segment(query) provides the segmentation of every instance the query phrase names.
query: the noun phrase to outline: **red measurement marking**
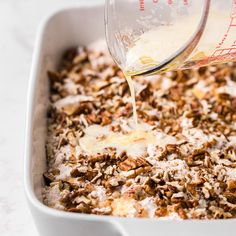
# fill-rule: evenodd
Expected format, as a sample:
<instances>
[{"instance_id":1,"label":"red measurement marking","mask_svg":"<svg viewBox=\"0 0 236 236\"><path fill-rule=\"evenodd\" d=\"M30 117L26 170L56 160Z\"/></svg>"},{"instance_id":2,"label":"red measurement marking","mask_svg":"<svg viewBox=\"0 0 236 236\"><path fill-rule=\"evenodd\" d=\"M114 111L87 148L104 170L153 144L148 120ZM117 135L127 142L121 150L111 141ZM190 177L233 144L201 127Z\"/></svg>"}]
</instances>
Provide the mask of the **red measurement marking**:
<instances>
[{"instance_id":1,"label":"red measurement marking","mask_svg":"<svg viewBox=\"0 0 236 236\"><path fill-rule=\"evenodd\" d=\"M215 49L215 50L209 58L210 61L211 59L212 58L217 59L221 56L228 55L235 53L236 48L236 40L234 41L230 47L222 48L226 40L227 39L231 29L234 27L236 27L236 21L235 23L236 17L236 0L233 1L232 10L230 16L230 20L229 25L227 29L227 30L223 36L222 40L219 42Z\"/></svg>"},{"instance_id":2,"label":"red measurement marking","mask_svg":"<svg viewBox=\"0 0 236 236\"><path fill-rule=\"evenodd\" d=\"M145 11L145 0L139 0L139 10L141 11ZM153 4L155 4L159 3L159 0L152 0Z\"/></svg>"},{"instance_id":3,"label":"red measurement marking","mask_svg":"<svg viewBox=\"0 0 236 236\"><path fill-rule=\"evenodd\" d=\"M218 56L224 54L229 54L234 50L236 50L236 48L229 47L231 48L226 48L215 50L213 54L211 55L214 56Z\"/></svg>"},{"instance_id":4,"label":"red measurement marking","mask_svg":"<svg viewBox=\"0 0 236 236\"><path fill-rule=\"evenodd\" d=\"M189 5L189 0L183 0L184 5Z\"/></svg>"},{"instance_id":5,"label":"red measurement marking","mask_svg":"<svg viewBox=\"0 0 236 236\"><path fill-rule=\"evenodd\" d=\"M141 11L145 11L145 0L139 0L139 10ZM174 0L166 0L166 2L168 5L172 5L174 4ZM189 0L182 0L184 6L185 4L185 6L189 5ZM154 4L158 4L159 2L159 0L152 0L153 5Z\"/></svg>"},{"instance_id":6,"label":"red measurement marking","mask_svg":"<svg viewBox=\"0 0 236 236\"><path fill-rule=\"evenodd\" d=\"M139 0L139 7L140 11L144 11L145 9L145 1L143 0Z\"/></svg>"},{"instance_id":7,"label":"red measurement marking","mask_svg":"<svg viewBox=\"0 0 236 236\"><path fill-rule=\"evenodd\" d=\"M231 53L235 53L236 52L236 48L231 48L229 52L231 55Z\"/></svg>"},{"instance_id":8,"label":"red measurement marking","mask_svg":"<svg viewBox=\"0 0 236 236\"><path fill-rule=\"evenodd\" d=\"M236 1L234 0L233 3L231 15L231 18L235 18L236 16Z\"/></svg>"}]
</instances>

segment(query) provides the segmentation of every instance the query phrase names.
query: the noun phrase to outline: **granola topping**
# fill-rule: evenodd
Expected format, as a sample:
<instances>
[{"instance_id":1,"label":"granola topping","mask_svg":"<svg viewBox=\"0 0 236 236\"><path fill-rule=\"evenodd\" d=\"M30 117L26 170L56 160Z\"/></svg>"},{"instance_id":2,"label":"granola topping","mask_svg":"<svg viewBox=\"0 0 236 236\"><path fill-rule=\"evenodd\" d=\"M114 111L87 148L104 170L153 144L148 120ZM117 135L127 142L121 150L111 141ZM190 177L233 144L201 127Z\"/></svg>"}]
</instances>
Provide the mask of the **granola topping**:
<instances>
[{"instance_id":1,"label":"granola topping","mask_svg":"<svg viewBox=\"0 0 236 236\"><path fill-rule=\"evenodd\" d=\"M87 47L78 47L67 51L57 72L49 72L50 88L50 105L48 113L48 132L46 149L48 168L43 176L45 184L43 191L44 203L50 207L69 212L127 217L145 217L161 219L219 219L236 217L236 93L235 64L231 63L197 69L169 72L165 74L133 79L136 95L137 112L140 124L138 129L134 131L134 124L132 120L132 108L129 89L124 76L111 59L109 55L100 42Z\"/></svg>"}]
</instances>

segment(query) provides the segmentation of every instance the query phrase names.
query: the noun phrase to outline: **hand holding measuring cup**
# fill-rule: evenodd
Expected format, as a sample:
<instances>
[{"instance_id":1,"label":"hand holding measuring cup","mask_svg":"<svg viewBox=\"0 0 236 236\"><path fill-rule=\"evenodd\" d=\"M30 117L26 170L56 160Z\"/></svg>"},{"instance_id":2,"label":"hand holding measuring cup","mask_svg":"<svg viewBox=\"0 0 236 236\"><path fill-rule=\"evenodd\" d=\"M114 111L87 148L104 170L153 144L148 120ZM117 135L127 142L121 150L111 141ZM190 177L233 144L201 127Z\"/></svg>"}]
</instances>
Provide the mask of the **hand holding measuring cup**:
<instances>
[{"instance_id":1,"label":"hand holding measuring cup","mask_svg":"<svg viewBox=\"0 0 236 236\"><path fill-rule=\"evenodd\" d=\"M108 45L110 52L114 59L123 71L130 75L150 74L155 72L181 68L186 68L203 66L209 64L236 60L236 0L230 0L149 0L106 0L105 20L106 26L106 36Z\"/></svg>"}]
</instances>

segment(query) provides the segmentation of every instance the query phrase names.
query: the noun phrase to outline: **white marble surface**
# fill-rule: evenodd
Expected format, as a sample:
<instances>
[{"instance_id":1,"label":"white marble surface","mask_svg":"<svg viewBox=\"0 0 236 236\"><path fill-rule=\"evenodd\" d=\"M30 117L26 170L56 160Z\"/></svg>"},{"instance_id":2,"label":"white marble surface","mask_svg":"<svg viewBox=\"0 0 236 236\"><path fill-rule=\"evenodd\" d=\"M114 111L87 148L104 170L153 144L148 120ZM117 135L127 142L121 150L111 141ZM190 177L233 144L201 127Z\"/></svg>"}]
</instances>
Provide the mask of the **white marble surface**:
<instances>
[{"instance_id":1,"label":"white marble surface","mask_svg":"<svg viewBox=\"0 0 236 236\"><path fill-rule=\"evenodd\" d=\"M24 135L25 123L26 97L29 73L31 64L32 54L38 26L43 18L51 12L64 6L83 4L93 4L96 0L4 0L0 0L0 236L31 236L38 235L25 200L23 185L23 169Z\"/></svg>"}]
</instances>

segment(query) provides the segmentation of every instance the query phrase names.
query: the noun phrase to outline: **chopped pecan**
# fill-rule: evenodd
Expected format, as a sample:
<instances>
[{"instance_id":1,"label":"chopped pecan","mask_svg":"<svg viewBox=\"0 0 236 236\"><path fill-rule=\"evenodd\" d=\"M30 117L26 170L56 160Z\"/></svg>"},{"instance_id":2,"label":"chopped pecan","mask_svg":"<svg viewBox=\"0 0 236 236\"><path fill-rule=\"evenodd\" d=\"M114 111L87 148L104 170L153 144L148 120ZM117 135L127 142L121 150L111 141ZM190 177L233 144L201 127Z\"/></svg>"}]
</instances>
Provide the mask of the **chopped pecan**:
<instances>
[{"instance_id":1,"label":"chopped pecan","mask_svg":"<svg viewBox=\"0 0 236 236\"><path fill-rule=\"evenodd\" d=\"M55 176L53 174L49 172L45 172L43 175L44 179L46 185L49 186L51 182L53 182L55 178Z\"/></svg>"},{"instance_id":2,"label":"chopped pecan","mask_svg":"<svg viewBox=\"0 0 236 236\"><path fill-rule=\"evenodd\" d=\"M156 209L155 214L157 217L164 217L168 216L168 212L167 208L164 207Z\"/></svg>"},{"instance_id":3,"label":"chopped pecan","mask_svg":"<svg viewBox=\"0 0 236 236\"><path fill-rule=\"evenodd\" d=\"M70 174L71 174L71 176L75 178L78 177L83 176L87 173L88 169L89 168L85 166L81 166L83 167L76 168L72 170Z\"/></svg>"},{"instance_id":4,"label":"chopped pecan","mask_svg":"<svg viewBox=\"0 0 236 236\"><path fill-rule=\"evenodd\" d=\"M228 181L227 182L227 190L232 191L232 192L236 191L236 180L230 180Z\"/></svg>"},{"instance_id":5,"label":"chopped pecan","mask_svg":"<svg viewBox=\"0 0 236 236\"><path fill-rule=\"evenodd\" d=\"M124 171L128 171L134 169L138 167L138 165L135 159L134 159L130 157L127 158L127 159L119 164L120 169Z\"/></svg>"},{"instance_id":6,"label":"chopped pecan","mask_svg":"<svg viewBox=\"0 0 236 236\"><path fill-rule=\"evenodd\" d=\"M81 202L81 203L76 206L77 207L69 208L68 211L70 212L83 213L87 213L87 214L91 213L91 207L85 203L83 202Z\"/></svg>"}]
</instances>

